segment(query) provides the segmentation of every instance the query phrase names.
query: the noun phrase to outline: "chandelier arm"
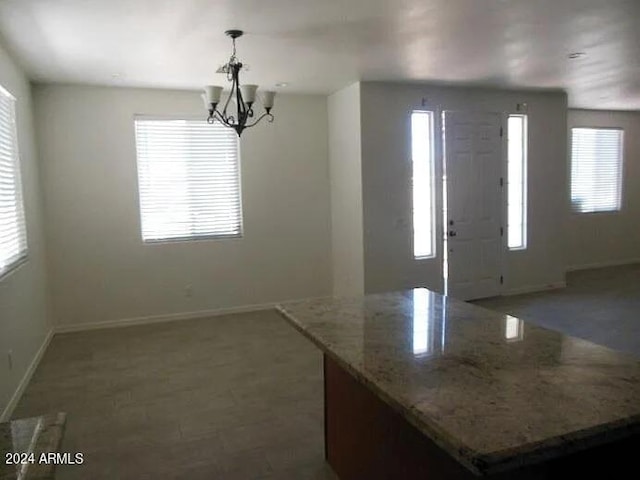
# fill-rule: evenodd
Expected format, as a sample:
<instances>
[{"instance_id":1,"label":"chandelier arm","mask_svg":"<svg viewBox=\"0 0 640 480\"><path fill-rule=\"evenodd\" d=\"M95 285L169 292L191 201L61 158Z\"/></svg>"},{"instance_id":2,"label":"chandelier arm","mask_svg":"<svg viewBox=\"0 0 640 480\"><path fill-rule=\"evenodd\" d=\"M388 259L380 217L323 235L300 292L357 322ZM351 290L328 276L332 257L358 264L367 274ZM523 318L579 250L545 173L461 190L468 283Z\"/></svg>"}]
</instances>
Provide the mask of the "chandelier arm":
<instances>
[{"instance_id":1,"label":"chandelier arm","mask_svg":"<svg viewBox=\"0 0 640 480\"><path fill-rule=\"evenodd\" d=\"M274 121L274 117L273 114L265 112L252 123L244 125L247 128L254 126L260 122L263 118L267 117L270 123Z\"/></svg>"},{"instance_id":2,"label":"chandelier arm","mask_svg":"<svg viewBox=\"0 0 640 480\"><path fill-rule=\"evenodd\" d=\"M235 120L236 119L232 116L229 117L223 116L217 109L214 113L215 117L222 123L226 126L232 128L236 125Z\"/></svg>"}]
</instances>

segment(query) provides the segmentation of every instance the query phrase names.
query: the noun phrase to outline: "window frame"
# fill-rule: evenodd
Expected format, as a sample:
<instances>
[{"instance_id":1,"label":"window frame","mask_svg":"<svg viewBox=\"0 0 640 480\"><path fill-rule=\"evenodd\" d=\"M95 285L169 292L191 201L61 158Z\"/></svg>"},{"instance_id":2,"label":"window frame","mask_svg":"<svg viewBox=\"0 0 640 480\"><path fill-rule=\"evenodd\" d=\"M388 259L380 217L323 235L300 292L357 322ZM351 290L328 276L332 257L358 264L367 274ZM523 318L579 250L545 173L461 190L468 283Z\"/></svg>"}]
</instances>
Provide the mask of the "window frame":
<instances>
[{"instance_id":1,"label":"window frame","mask_svg":"<svg viewBox=\"0 0 640 480\"><path fill-rule=\"evenodd\" d=\"M238 195L238 216L239 224L238 233L232 234L214 234L151 239L145 239L143 229L142 196L140 186L140 163L138 157L138 150L136 124L137 120L150 121L196 121L207 122L199 115L192 114L176 115L159 115L137 114L133 117L134 139L134 145L136 156L136 185L138 193L137 197L138 201L138 211L140 239L144 245L159 245L173 243L222 241L226 240L239 239L244 238L244 215L242 183L241 141L235 133ZM217 121L215 125L208 125L214 128L221 124Z\"/></svg>"},{"instance_id":2,"label":"window frame","mask_svg":"<svg viewBox=\"0 0 640 480\"><path fill-rule=\"evenodd\" d=\"M568 195L569 211L572 216L581 216L618 215L623 213L625 209L624 195L625 191L624 183L625 173L625 131L624 127L618 126L599 126L580 124L571 125L568 142L569 146L568 165ZM573 188L573 129L608 130L613 130L621 132L620 143L620 174L618 180L618 186L619 208L612 210L605 210L582 212L573 208L572 188Z\"/></svg>"},{"instance_id":3,"label":"window frame","mask_svg":"<svg viewBox=\"0 0 640 480\"><path fill-rule=\"evenodd\" d=\"M13 136L12 140L14 143L13 148L15 153L13 160L16 181L14 185L16 196L16 202L19 210L18 214L22 219L22 223L24 238L24 248L16 259L7 265L4 269L0 268L0 281L2 281L15 272L28 261L30 249L29 250L28 231L26 217L26 212L24 198L24 189L22 181L22 170L18 130L17 98L6 88L0 84L0 95L8 98L11 104L11 113L13 117Z\"/></svg>"},{"instance_id":4,"label":"window frame","mask_svg":"<svg viewBox=\"0 0 640 480\"><path fill-rule=\"evenodd\" d=\"M507 113L506 118L506 133L504 141L505 149L505 172L503 181L505 188L504 196L505 214L504 212L506 229L504 237L504 244L508 252L524 251L528 249L528 183L529 124L528 113ZM522 208L521 212L522 218L522 241L521 245L514 247L509 246L509 192L510 187L509 168L509 118L523 118L522 133L523 142L522 149Z\"/></svg>"},{"instance_id":5,"label":"window frame","mask_svg":"<svg viewBox=\"0 0 640 480\"><path fill-rule=\"evenodd\" d=\"M438 248L436 240L437 236L436 201L436 186L435 129L436 110L431 109L417 108L411 110L409 114L409 143L411 178L410 184L411 188L411 254L414 261L419 261L432 260L437 258ZM427 114L429 117L429 147L430 193L430 219L431 227L430 231L431 237L431 252L427 255L416 255L415 244L416 235L415 232L415 204L414 199L415 195L414 178L413 137L413 123L412 119L414 114Z\"/></svg>"}]
</instances>

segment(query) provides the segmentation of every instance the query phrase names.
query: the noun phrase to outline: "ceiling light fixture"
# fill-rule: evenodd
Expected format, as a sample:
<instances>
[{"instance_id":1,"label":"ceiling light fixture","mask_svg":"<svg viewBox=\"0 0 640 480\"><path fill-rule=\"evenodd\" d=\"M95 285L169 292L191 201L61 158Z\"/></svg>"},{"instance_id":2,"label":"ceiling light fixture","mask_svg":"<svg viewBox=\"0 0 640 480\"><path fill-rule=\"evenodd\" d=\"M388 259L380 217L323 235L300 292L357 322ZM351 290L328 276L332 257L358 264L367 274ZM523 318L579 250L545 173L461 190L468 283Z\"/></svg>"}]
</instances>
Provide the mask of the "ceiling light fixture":
<instances>
[{"instance_id":1,"label":"ceiling light fixture","mask_svg":"<svg viewBox=\"0 0 640 480\"><path fill-rule=\"evenodd\" d=\"M257 85L240 85L239 74L244 65L236 58L236 39L243 35L243 30L229 30L224 33L231 38L233 43L232 55L227 63L220 68L221 72L227 74L227 79L232 83L229 95L221 111L217 109L223 88L219 86L207 86L202 96L209 115L206 122L212 124L217 120L226 126L235 130L239 137L245 128L252 127L266 117L272 123L275 117L270 113L274 103L275 91L263 91L262 96L262 101L265 112L256 119L250 122L255 117L253 108L256 98ZM233 98L235 105L235 113L230 115L227 111Z\"/></svg>"}]
</instances>

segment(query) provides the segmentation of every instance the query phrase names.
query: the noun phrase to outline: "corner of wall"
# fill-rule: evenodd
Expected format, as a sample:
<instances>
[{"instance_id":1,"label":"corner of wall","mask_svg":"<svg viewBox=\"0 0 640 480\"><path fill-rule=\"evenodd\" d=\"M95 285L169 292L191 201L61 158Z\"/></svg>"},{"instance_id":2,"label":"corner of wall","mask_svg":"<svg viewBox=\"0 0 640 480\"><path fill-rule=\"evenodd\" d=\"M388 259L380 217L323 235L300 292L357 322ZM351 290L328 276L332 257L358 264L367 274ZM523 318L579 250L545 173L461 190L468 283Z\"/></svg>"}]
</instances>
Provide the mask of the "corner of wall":
<instances>
[{"instance_id":1,"label":"corner of wall","mask_svg":"<svg viewBox=\"0 0 640 480\"><path fill-rule=\"evenodd\" d=\"M328 101L330 179L331 189L332 272L333 284L333 294L337 296L364 294L363 214L362 205L362 171L360 83L355 83L329 96Z\"/></svg>"}]
</instances>

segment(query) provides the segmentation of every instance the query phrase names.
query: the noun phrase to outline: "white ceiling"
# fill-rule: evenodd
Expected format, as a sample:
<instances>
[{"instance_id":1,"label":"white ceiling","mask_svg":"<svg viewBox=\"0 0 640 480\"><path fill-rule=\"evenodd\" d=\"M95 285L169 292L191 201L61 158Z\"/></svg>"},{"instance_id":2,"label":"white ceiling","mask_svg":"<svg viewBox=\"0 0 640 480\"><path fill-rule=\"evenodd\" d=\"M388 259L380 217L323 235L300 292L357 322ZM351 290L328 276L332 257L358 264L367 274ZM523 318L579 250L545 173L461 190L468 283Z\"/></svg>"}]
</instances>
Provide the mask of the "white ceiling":
<instances>
[{"instance_id":1,"label":"white ceiling","mask_svg":"<svg viewBox=\"0 0 640 480\"><path fill-rule=\"evenodd\" d=\"M8 46L35 81L195 89L206 83L224 83L224 77L214 71L229 58L231 43L222 32L230 28L242 28L248 33L238 41L238 58L250 67L242 81L272 88L277 82L288 82L287 91L329 93L357 80L429 81L510 87L566 88L573 107L640 110L640 0L0 0L0 33ZM572 61L566 57L571 52L585 52L587 56Z\"/></svg>"}]
</instances>

